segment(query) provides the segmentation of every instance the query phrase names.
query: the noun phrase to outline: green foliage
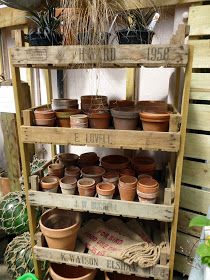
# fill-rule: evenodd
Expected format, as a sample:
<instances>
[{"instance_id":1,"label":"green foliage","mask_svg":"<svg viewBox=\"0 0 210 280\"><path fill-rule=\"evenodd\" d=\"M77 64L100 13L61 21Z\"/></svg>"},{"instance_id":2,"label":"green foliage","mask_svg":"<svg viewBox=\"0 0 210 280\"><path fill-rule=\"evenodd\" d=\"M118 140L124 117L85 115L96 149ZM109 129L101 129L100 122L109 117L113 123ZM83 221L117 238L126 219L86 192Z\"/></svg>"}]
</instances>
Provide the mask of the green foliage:
<instances>
[{"instance_id":1,"label":"green foliage","mask_svg":"<svg viewBox=\"0 0 210 280\"><path fill-rule=\"evenodd\" d=\"M203 216L198 216L194 217L191 221L189 226L192 227L199 227L210 226L210 221L207 217Z\"/></svg>"}]
</instances>

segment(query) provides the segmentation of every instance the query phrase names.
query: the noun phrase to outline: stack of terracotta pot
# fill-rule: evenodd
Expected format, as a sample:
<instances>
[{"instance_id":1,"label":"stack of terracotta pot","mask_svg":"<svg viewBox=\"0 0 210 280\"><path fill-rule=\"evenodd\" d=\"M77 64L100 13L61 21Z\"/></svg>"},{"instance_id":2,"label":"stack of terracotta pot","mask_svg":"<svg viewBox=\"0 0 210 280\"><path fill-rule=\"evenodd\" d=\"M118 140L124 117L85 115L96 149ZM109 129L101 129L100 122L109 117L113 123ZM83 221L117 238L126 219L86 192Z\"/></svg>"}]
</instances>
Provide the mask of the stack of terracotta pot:
<instances>
[{"instance_id":1,"label":"stack of terracotta pot","mask_svg":"<svg viewBox=\"0 0 210 280\"><path fill-rule=\"evenodd\" d=\"M157 198L159 195L159 183L151 177L143 177L145 178L141 178L138 182L137 189L137 194L140 202L143 203L156 203Z\"/></svg>"},{"instance_id":2,"label":"stack of terracotta pot","mask_svg":"<svg viewBox=\"0 0 210 280\"><path fill-rule=\"evenodd\" d=\"M88 128L88 116L85 114L79 114L75 115L71 115L70 118L70 127L73 128Z\"/></svg>"},{"instance_id":3,"label":"stack of terracotta pot","mask_svg":"<svg viewBox=\"0 0 210 280\"><path fill-rule=\"evenodd\" d=\"M119 182L119 186L118 184L120 196L121 200L130 201L134 201L136 194L137 182L137 178L132 176L125 175L125 176L120 177Z\"/></svg>"},{"instance_id":4,"label":"stack of terracotta pot","mask_svg":"<svg viewBox=\"0 0 210 280\"><path fill-rule=\"evenodd\" d=\"M46 126L51 127L55 126L56 122L56 118L55 113L53 110L46 108L39 108L34 111L35 124L39 126Z\"/></svg>"}]
</instances>

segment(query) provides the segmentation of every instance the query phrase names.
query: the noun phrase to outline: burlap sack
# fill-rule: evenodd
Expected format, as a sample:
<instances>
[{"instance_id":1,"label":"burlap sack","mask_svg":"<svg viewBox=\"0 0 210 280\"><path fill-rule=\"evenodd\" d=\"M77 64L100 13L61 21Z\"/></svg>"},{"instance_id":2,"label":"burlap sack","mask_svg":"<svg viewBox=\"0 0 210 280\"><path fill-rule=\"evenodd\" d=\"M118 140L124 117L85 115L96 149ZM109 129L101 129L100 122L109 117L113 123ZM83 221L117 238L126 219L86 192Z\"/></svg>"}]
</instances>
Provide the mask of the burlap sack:
<instances>
[{"instance_id":1,"label":"burlap sack","mask_svg":"<svg viewBox=\"0 0 210 280\"><path fill-rule=\"evenodd\" d=\"M164 244L157 246L152 243L144 242L142 238L137 234L128 228L120 219L114 218L105 223L101 220L90 220L84 227L80 229L79 236L80 239L93 254L101 256L113 257L114 258L125 262L130 265L136 263L142 268L147 268L153 266L158 263L160 256L160 249Z\"/></svg>"}]
</instances>

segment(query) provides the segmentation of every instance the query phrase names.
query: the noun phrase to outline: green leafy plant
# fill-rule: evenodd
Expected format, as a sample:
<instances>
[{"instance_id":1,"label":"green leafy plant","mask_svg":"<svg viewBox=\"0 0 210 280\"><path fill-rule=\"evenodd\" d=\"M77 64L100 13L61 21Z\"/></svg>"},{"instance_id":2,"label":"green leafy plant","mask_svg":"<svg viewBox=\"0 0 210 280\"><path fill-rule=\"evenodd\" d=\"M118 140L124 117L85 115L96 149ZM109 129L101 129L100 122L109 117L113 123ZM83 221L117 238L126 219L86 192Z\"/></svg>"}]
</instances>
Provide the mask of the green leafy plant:
<instances>
[{"instance_id":1,"label":"green leafy plant","mask_svg":"<svg viewBox=\"0 0 210 280\"><path fill-rule=\"evenodd\" d=\"M204 240L204 243L200 244L197 249L196 251L197 253L201 258L202 265L203 264L208 265L210 268L210 236L206 236L208 237ZM210 226L210 220L207 218L203 216L195 216L191 221L189 226L192 227L201 227Z\"/></svg>"}]
</instances>

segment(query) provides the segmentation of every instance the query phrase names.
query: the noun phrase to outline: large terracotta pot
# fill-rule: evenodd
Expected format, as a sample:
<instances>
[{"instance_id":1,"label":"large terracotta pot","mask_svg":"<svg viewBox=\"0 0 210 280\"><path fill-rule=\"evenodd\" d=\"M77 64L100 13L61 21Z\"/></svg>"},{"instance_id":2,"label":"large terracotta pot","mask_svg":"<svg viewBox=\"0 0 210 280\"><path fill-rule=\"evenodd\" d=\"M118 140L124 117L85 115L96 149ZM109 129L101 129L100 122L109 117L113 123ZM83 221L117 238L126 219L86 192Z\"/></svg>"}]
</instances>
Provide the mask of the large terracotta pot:
<instances>
[{"instance_id":1,"label":"large terracotta pot","mask_svg":"<svg viewBox=\"0 0 210 280\"><path fill-rule=\"evenodd\" d=\"M92 152L88 152L90 153L85 153L80 155L79 161L79 165L81 168L89 166L98 166L100 162L99 163L100 158L98 157L96 153Z\"/></svg>"},{"instance_id":2,"label":"large terracotta pot","mask_svg":"<svg viewBox=\"0 0 210 280\"><path fill-rule=\"evenodd\" d=\"M60 127L70 127L70 116L73 115L80 114L81 112L81 110L77 109L60 109L57 111L55 111L56 116L57 120L57 125Z\"/></svg>"},{"instance_id":3,"label":"large terracotta pot","mask_svg":"<svg viewBox=\"0 0 210 280\"><path fill-rule=\"evenodd\" d=\"M58 154L58 159L60 164L62 164L66 167L68 167L72 166L77 165L79 157L77 154L67 153L60 153L62 154Z\"/></svg>"},{"instance_id":4,"label":"large terracotta pot","mask_svg":"<svg viewBox=\"0 0 210 280\"><path fill-rule=\"evenodd\" d=\"M116 108L111 110L111 113L114 121L114 125L115 129L124 130L136 130L139 122L139 115L138 111L135 110L137 109L130 107L126 108Z\"/></svg>"},{"instance_id":5,"label":"large terracotta pot","mask_svg":"<svg viewBox=\"0 0 210 280\"><path fill-rule=\"evenodd\" d=\"M152 176L156 175L155 174L156 166L155 160L154 159L150 157L141 156L137 156L133 158L132 163L134 168L138 175L139 174L146 174Z\"/></svg>"},{"instance_id":6,"label":"large terracotta pot","mask_svg":"<svg viewBox=\"0 0 210 280\"><path fill-rule=\"evenodd\" d=\"M36 125L41 126L47 126L51 127L55 125L56 121L55 112L53 110L46 108L39 108L34 111L35 123Z\"/></svg>"},{"instance_id":7,"label":"large terracotta pot","mask_svg":"<svg viewBox=\"0 0 210 280\"><path fill-rule=\"evenodd\" d=\"M81 219L79 213L67 210L55 209L46 211L41 217L40 222L40 228L42 232L46 239L49 248L59 249L73 251L75 247L77 236L78 231L80 227Z\"/></svg>"},{"instance_id":8,"label":"large terracotta pot","mask_svg":"<svg viewBox=\"0 0 210 280\"><path fill-rule=\"evenodd\" d=\"M91 128L100 129L108 129L110 124L111 115L107 112L103 112L101 113L90 113L88 116L89 120L89 124Z\"/></svg>"},{"instance_id":9,"label":"large terracotta pot","mask_svg":"<svg viewBox=\"0 0 210 280\"><path fill-rule=\"evenodd\" d=\"M169 124L170 114L168 113L157 113L144 112L140 113L140 118L142 122L144 132L145 131L151 131L164 132L168 132L169 128Z\"/></svg>"},{"instance_id":10,"label":"large terracotta pot","mask_svg":"<svg viewBox=\"0 0 210 280\"><path fill-rule=\"evenodd\" d=\"M116 155L109 155L107 156L106 156L101 159L101 163L104 169L105 168L107 170L120 170L125 169L129 167L130 162L129 158L125 157L126 156Z\"/></svg>"},{"instance_id":11,"label":"large terracotta pot","mask_svg":"<svg viewBox=\"0 0 210 280\"><path fill-rule=\"evenodd\" d=\"M81 267L75 267L69 266L65 264L58 264L52 263L50 266L49 271L51 276L53 280L94 280L96 275L97 270L92 270Z\"/></svg>"}]
</instances>

